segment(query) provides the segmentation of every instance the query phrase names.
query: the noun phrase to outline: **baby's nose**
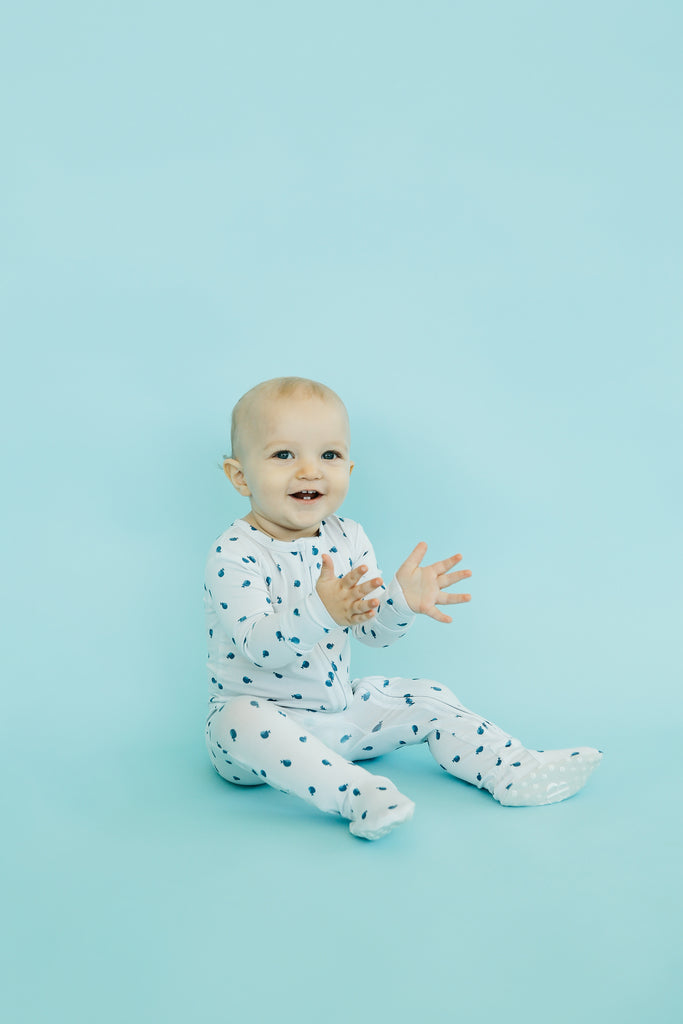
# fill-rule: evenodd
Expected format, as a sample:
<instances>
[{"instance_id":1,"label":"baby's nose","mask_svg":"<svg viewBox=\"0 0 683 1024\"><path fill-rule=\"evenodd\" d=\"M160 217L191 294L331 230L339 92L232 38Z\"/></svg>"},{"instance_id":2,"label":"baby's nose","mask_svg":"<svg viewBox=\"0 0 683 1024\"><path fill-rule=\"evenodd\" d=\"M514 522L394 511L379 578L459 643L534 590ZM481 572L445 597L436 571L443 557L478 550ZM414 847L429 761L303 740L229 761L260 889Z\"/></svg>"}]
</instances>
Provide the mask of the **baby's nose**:
<instances>
[{"instance_id":1,"label":"baby's nose","mask_svg":"<svg viewBox=\"0 0 683 1024\"><path fill-rule=\"evenodd\" d=\"M298 468L297 475L299 478L310 479L317 479L320 475L320 468L316 461L302 461Z\"/></svg>"}]
</instances>

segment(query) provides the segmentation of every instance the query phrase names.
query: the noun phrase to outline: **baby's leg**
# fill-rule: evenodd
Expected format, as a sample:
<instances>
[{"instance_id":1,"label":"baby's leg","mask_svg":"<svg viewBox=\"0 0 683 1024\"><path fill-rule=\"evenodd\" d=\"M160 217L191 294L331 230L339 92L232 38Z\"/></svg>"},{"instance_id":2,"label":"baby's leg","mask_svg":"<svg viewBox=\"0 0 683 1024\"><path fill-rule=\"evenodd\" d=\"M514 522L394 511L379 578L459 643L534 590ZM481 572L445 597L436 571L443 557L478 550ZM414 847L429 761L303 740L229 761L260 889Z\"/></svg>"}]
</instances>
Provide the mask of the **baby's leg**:
<instances>
[{"instance_id":1,"label":"baby's leg","mask_svg":"<svg viewBox=\"0 0 683 1024\"><path fill-rule=\"evenodd\" d=\"M372 757L402 745L426 741L432 754L441 767L451 775L487 790L503 805L536 805L552 803L572 796L582 787L603 756L593 748L573 748L551 751L531 751L490 721L463 706L448 688L431 680L371 677L354 683L356 698L353 705L354 721L365 730L365 736L357 737L348 755L355 758Z\"/></svg>"},{"instance_id":2,"label":"baby's leg","mask_svg":"<svg viewBox=\"0 0 683 1024\"><path fill-rule=\"evenodd\" d=\"M361 838L376 839L412 816L415 805L386 778L374 775L333 751L273 702L237 696L212 712L207 722L207 745L216 770L229 781L247 785L265 783L286 793L296 795L325 812L336 814L350 821L350 831Z\"/></svg>"},{"instance_id":3,"label":"baby's leg","mask_svg":"<svg viewBox=\"0 0 683 1024\"><path fill-rule=\"evenodd\" d=\"M432 755L442 768L452 774L490 792L499 803L506 806L536 806L555 803L575 795L585 784L603 756L600 751L584 747L545 751L529 750L519 741L492 723L461 705L454 718L445 716L427 741Z\"/></svg>"}]
</instances>

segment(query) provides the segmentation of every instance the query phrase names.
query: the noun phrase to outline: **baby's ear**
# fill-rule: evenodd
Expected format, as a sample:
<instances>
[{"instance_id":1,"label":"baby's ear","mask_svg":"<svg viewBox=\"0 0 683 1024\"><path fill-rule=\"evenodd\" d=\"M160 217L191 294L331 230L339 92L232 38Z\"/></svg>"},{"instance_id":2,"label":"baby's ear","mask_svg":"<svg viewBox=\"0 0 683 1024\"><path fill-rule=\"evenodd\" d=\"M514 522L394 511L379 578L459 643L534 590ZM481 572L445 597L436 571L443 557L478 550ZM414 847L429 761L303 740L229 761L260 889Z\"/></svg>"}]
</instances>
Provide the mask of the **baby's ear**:
<instances>
[{"instance_id":1,"label":"baby's ear","mask_svg":"<svg viewBox=\"0 0 683 1024\"><path fill-rule=\"evenodd\" d=\"M238 492L244 496L249 496L250 492L241 463L237 459L231 458L225 458L223 462L223 469L225 474Z\"/></svg>"}]
</instances>

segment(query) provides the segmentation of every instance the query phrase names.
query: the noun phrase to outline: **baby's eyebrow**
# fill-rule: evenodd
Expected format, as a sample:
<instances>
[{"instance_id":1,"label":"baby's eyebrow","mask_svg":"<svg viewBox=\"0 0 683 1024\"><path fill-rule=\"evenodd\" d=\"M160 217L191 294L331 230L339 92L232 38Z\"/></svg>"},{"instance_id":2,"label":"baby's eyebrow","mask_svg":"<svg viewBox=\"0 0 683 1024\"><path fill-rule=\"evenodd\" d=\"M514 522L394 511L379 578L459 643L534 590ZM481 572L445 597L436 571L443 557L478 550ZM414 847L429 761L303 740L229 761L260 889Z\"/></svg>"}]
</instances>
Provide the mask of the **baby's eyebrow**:
<instances>
[{"instance_id":1,"label":"baby's eyebrow","mask_svg":"<svg viewBox=\"0 0 683 1024\"><path fill-rule=\"evenodd\" d=\"M275 442L271 442L265 445L263 449L265 451L274 451L286 449L287 450L291 450L296 447L294 443L289 441L279 441Z\"/></svg>"},{"instance_id":2,"label":"baby's eyebrow","mask_svg":"<svg viewBox=\"0 0 683 1024\"><path fill-rule=\"evenodd\" d=\"M294 450L299 446L295 442L284 440L285 441L270 442L264 446L263 451ZM323 443L320 447L321 452L333 449L337 449L347 454L349 450L348 443L338 440Z\"/></svg>"}]
</instances>

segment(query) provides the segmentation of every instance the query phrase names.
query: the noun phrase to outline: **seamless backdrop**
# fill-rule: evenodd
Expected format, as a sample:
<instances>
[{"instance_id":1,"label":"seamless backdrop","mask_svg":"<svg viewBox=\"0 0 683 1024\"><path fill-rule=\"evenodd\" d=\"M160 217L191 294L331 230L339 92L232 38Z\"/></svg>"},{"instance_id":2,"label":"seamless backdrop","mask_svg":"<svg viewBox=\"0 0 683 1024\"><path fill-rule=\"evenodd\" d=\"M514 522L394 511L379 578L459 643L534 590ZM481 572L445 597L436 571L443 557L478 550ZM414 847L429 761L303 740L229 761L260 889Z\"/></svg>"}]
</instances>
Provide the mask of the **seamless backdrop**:
<instances>
[{"instance_id":1,"label":"seamless backdrop","mask_svg":"<svg viewBox=\"0 0 683 1024\"><path fill-rule=\"evenodd\" d=\"M2 74L3 594L3 971L0 1001L10 1022L228 1019L330 1022L465 1014L470 1021L677 1021L680 1005L681 445L681 12L673 2L345 3L28 3L4 14L0 45ZM607 752L587 790L565 805L514 811L440 774L425 750L402 751L375 765L418 802L414 821L377 844L353 841L343 826L269 790L234 791L213 773L204 749L203 563L212 539L247 508L220 473L232 404L253 383L282 373L309 376L335 387L350 409L355 470L344 513L363 522L389 575L421 539L435 559L461 550L474 597L448 627L420 620L403 643L383 653L356 646L354 672L442 678L465 701L536 747L594 744Z\"/></svg>"}]
</instances>

